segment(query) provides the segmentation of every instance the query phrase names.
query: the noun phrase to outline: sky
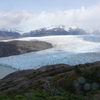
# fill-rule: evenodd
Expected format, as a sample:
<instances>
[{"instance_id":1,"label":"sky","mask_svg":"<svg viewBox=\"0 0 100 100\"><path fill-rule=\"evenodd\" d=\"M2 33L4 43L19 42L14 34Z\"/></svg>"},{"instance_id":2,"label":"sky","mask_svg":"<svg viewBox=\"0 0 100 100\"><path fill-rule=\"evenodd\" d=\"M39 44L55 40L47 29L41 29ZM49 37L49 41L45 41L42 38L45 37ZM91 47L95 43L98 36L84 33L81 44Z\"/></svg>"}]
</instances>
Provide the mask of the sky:
<instances>
[{"instance_id":1,"label":"sky","mask_svg":"<svg viewBox=\"0 0 100 100\"><path fill-rule=\"evenodd\" d=\"M100 29L100 0L0 0L0 29L7 28L5 29L12 30L17 30L23 33L25 32L29 32L29 31L45 27L57 26L61 25L65 25L67 30L70 27L78 27L83 29L87 31L95 30L96 29Z\"/></svg>"}]
</instances>

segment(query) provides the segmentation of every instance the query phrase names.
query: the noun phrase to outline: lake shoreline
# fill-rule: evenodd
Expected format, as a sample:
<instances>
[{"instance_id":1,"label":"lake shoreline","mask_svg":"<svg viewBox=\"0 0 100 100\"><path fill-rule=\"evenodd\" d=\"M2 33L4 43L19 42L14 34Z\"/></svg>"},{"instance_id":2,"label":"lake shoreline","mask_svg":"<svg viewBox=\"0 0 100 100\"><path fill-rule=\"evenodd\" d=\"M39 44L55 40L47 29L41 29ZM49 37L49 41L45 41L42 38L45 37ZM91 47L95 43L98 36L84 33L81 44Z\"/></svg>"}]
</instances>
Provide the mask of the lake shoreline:
<instances>
[{"instance_id":1,"label":"lake shoreline","mask_svg":"<svg viewBox=\"0 0 100 100\"><path fill-rule=\"evenodd\" d=\"M17 70L13 68L6 66L0 65L0 79L4 78L5 76L13 72L16 72Z\"/></svg>"}]
</instances>

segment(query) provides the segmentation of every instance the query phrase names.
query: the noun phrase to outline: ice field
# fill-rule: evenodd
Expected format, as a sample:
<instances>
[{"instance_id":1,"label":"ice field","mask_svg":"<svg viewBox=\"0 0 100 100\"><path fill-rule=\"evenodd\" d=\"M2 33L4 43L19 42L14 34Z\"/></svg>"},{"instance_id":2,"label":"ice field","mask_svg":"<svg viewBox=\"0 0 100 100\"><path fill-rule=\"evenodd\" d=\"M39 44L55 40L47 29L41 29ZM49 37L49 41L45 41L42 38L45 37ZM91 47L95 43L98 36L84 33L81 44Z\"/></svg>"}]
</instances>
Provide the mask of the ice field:
<instances>
[{"instance_id":1,"label":"ice field","mask_svg":"<svg viewBox=\"0 0 100 100\"><path fill-rule=\"evenodd\" d=\"M36 37L31 37L16 39L19 40L36 41L45 41L51 43L53 46L54 47L46 50L45 50L34 52L24 54L20 55L5 57L0 58L0 65L8 66L14 68L18 70L29 69L36 69L42 66L56 64L63 63L71 65L81 64L93 62L98 61L100 61L100 36L85 36L81 35L79 36L66 35L62 36L54 36Z\"/></svg>"}]
</instances>

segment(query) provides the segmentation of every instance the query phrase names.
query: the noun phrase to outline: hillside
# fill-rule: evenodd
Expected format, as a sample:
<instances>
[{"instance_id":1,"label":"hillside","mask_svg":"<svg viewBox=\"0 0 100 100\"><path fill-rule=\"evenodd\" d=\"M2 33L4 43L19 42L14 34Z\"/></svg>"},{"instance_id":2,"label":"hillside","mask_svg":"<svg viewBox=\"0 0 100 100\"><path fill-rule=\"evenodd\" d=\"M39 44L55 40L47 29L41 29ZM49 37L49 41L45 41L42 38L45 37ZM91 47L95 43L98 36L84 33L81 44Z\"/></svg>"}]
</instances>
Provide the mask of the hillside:
<instances>
[{"instance_id":1,"label":"hillside","mask_svg":"<svg viewBox=\"0 0 100 100\"><path fill-rule=\"evenodd\" d=\"M0 57L5 57L13 55L17 55L26 53L34 51L38 51L50 48L53 46L49 43L40 41L10 41L8 42L0 42Z\"/></svg>"},{"instance_id":2,"label":"hillside","mask_svg":"<svg viewBox=\"0 0 100 100\"><path fill-rule=\"evenodd\" d=\"M100 90L100 79L99 81L100 75L100 62L96 62L94 63L90 63L77 65L75 66L71 66L64 64L52 65L48 66L44 66L36 70L33 69L27 70L18 71L10 74L4 78L0 80L0 91L4 94L0 94L1 99L0 100L4 100L3 97L4 98L12 98L10 99L9 100L34 100L32 99L37 100L99 100ZM6 95L6 96L3 95L7 94ZM4 99L6 100L8 100L8 99Z\"/></svg>"}]
</instances>

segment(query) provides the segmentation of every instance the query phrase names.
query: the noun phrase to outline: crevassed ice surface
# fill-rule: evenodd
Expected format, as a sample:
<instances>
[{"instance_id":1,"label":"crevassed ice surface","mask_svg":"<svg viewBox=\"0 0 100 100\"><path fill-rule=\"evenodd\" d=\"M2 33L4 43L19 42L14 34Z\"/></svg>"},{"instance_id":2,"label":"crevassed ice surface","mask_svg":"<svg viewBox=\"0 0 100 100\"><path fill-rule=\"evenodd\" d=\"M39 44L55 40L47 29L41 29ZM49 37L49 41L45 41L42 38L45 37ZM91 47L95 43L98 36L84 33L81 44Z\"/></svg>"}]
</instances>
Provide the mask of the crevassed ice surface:
<instances>
[{"instance_id":1,"label":"crevassed ice surface","mask_svg":"<svg viewBox=\"0 0 100 100\"><path fill-rule=\"evenodd\" d=\"M54 47L46 50L45 50L34 52L24 54L20 55L12 56L8 57L4 57L0 58L0 65L2 65L9 66L18 70L27 69L36 69L42 66L48 65L55 64L63 63L71 65L81 64L94 62L96 61L100 61L100 36L82 36L84 35L78 36L66 35L68 36L63 35L65 36L54 36L36 37L32 37L16 39L19 40L36 41L45 41L51 43L53 46Z\"/></svg>"}]
</instances>

